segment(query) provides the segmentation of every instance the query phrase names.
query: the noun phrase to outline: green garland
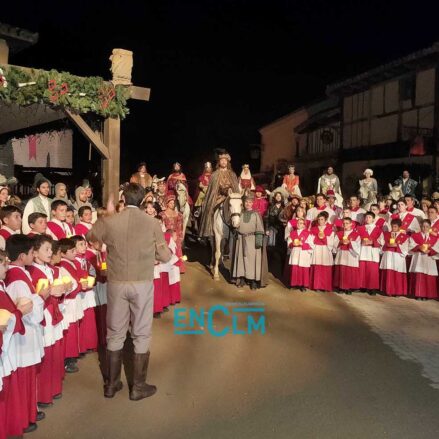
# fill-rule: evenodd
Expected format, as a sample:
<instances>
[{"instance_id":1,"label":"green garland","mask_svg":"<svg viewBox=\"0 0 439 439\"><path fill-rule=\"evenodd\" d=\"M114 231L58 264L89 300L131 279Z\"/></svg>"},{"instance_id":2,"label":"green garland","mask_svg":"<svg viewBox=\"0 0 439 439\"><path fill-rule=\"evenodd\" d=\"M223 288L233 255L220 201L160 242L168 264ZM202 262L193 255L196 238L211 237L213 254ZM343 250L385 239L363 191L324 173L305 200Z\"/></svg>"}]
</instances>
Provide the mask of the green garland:
<instances>
[{"instance_id":1,"label":"green garland","mask_svg":"<svg viewBox=\"0 0 439 439\"><path fill-rule=\"evenodd\" d=\"M35 103L44 104L54 108L65 108L79 114L91 112L101 116L124 119L129 112L127 105L127 100L130 94L129 87L121 85L113 86L110 82L106 82L100 77L79 77L66 72L59 72L55 70L48 71L33 69L26 70L11 66L6 67L0 66L7 81L6 87L0 87L0 99L8 103L14 103L24 107ZM33 84L19 86L19 84L33 83Z\"/></svg>"}]
</instances>

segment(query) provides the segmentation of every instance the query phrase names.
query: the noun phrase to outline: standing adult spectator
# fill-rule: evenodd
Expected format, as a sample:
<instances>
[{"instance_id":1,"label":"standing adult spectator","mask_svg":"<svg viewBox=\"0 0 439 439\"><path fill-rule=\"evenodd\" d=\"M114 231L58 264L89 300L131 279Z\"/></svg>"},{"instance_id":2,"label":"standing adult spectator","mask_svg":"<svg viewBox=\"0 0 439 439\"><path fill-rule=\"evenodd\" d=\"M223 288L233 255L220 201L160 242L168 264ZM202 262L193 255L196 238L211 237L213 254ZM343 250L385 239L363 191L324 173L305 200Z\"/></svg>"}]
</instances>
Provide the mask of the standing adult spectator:
<instances>
[{"instance_id":1,"label":"standing adult spectator","mask_svg":"<svg viewBox=\"0 0 439 439\"><path fill-rule=\"evenodd\" d=\"M111 398L122 388L121 371L124 341L129 327L134 346L133 371L133 384L129 396L131 400L139 400L153 395L156 391L156 387L146 383L146 378L149 360L153 312L153 301L154 289L153 285L155 261L168 262L171 256L160 225L159 221L143 212L139 208L144 198L144 189L138 184L130 183L125 189L122 196L126 207L118 214L114 214L115 208L112 200L108 203L107 212L111 214L98 220L87 235L87 239L105 243L108 249L107 258L107 374L103 396Z\"/></svg>"},{"instance_id":2,"label":"standing adult spectator","mask_svg":"<svg viewBox=\"0 0 439 439\"><path fill-rule=\"evenodd\" d=\"M34 185L37 195L29 200L26 205L23 214L22 224L22 228L23 234L27 234L31 231L30 227L28 223L28 218L31 213L37 212L45 214L49 219L51 212L51 205L52 201L49 197L51 187L51 183L45 177L40 174L37 174Z\"/></svg>"},{"instance_id":3,"label":"standing adult spectator","mask_svg":"<svg viewBox=\"0 0 439 439\"><path fill-rule=\"evenodd\" d=\"M401 185L401 189L403 193L404 197L406 195L410 195L415 196L415 191L418 184L416 181L410 178L410 174L408 170L404 170L401 177L400 177L393 183L396 185Z\"/></svg>"}]
</instances>

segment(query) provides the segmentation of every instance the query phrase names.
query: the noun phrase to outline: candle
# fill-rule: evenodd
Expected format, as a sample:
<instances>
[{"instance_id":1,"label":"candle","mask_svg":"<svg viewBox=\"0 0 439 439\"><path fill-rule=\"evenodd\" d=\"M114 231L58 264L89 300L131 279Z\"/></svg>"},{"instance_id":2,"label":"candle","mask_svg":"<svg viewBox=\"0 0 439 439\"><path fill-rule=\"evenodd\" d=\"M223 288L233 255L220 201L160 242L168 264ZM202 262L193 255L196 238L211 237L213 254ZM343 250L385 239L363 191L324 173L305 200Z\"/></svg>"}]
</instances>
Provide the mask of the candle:
<instances>
[{"instance_id":1,"label":"candle","mask_svg":"<svg viewBox=\"0 0 439 439\"><path fill-rule=\"evenodd\" d=\"M318 235L319 238L322 239L324 238L324 233L320 231Z\"/></svg>"},{"instance_id":2,"label":"candle","mask_svg":"<svg viewBox=\"0 0 439 439\"><path fill-rule=\"evenodd\" d=\"M101 264L101 270L107 270L107 265L106 261L103 261Z\"/></svg>"},{"instance_id":3,"label":"candle","mask_svg":"<svg viewBox=\"0 0 439 439\"><path fill-rule=\"evenodd\" d=\"M294 246L299 246L300 244L300 240L298 239L294 239Z\"/></svg>"},{"instance_id":4,"label":"candle","mask_svg":"<svg viewBox=\"0 0 439 439\"><path fill-rule=\"evenodd\" d=\"M390 244L393 245L394 245L396 241L395 238L390 238L389 241Z\"/></svg>"},{"instance_id":5,"label":"candle","mask_svg":"<svg viewBox=\"0 0 439 439\"><path fill-rule=\"evenodd\" d=\"M10 312L5 309L0 309L0 325L5 326L7 325L12 315Z\"/></svg>"},{"instance_id":6,"label":"candle","mask_svg":"<svg viewBox=\"0 0 439 439\"><path fill-rule=\"evenodd\" d=\"M36 290L37 293L39 294L43 289L47 289L49 286L49 280L47 279L39 279L37 283Z\"/></svg>"},{"instance_id":7,"label":"candle","mask_svg":"<svg viewBox=\"0 0 439 439\"><path fill-rule=\"evenodd\" d=\"M61 279L55 279L53 282L53 286L58 286L63 285L63 280Z\"/></svg>"},{"instance_id":8,"label":"candle","mask_svg":"<svg viewBox=\"0 0 439 439\"><path fill-rule=\"evenodd\" d=\"M68 275L62 277L62 281L64 284L68 284L72 281L71 280L70 276L66 276Z\"/></svg>"},{"instance_id":9,"label":"candle","mask_svg":"<svg viewBox=\"0 0 439 439\"><path fill-rule=\"evenodd\" d=\"M95 278L92 276L88 276L87 279L88 287L91 288L93 287L95 282Z\"/></svg>"}]
</instances>

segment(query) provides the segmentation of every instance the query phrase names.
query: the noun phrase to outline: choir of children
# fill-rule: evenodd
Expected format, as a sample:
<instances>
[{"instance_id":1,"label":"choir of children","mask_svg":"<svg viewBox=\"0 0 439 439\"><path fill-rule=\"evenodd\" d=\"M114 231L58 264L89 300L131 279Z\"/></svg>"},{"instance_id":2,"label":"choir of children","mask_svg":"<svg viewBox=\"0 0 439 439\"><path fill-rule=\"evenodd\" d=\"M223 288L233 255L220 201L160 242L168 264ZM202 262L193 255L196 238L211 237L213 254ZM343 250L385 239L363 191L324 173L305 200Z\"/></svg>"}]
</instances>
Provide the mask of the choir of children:
<instances>
[{"instance_id":1,"label":"choir of children","mask_svg":"<svg viewBox=\"0 0 439 439\"><path fill-rule=\"evenodd\" d=\"M51 218L49 222L46 214L35 212L30 214L27 219L30 232L27 236L20 233L22 226L22 213L16 206L7 206L0 209L0 218L2 225L0 229L0 439L33 431L37 428L37 421L44 419L45 414L39 409L53 405L54 401L61 398L65 373L79 372L78 359L89 352L105 350L106 342L106 276L107 268L105 243L86 241L86 236L92 226L92 209L87 205L81 207L77 213L79 220L76 225L72 224L73 215L66 201L57 199L51 203ZM180 283L180 269L181 259L177 256L176 231L166 229L159 216L167 243L174 256L167 264L157 263L155 271L154 316L158 317L171 306L181 301ZM106 215L105 208L97 211L97 217Z\"/></svg>"},{"instance_id":2,"label":"choir of children","mask_svg":"<svg viewBox=\"0 0 439 439\"><path fill-rule=\"evenodd\" d=\"M428 207L428 219L423 219L425 213L413 207L413 197L409 196L398 200L396 213L389 213L384 206L372 205L367 212L360 207L358 197L351 197L349 207L340 211L338 216L334 216L333 210L322 193L316 196L317 206L308 210L305 222L303 209L297 208L297 214L287 223L285 235L289 249L289 262L290 268L289 285L303 290L309 288L319 291L328 291L337 290L349 294L353 291L358 290L374 294L380 291L384 294L392 296L407 296L423 299L439 299L438 263L439 259L439 224L437 207L433 206Z\"/></svg>"},{"instance_id":3,"label":"choir of children","mask_svg":"<svg viewBox=\"0 0 439 439\"><path fill-rule=\"evenodd\" d=\"M53 217L50 232L55 238L45 234L47 218L45 214L33 213L28 219L31 232L28 236L18 233L21 226L21 212L11 206L1 209L0 214L3 224L0 232L6 252L0 251L0 439L12 436L20 436L37 428L36 422L43 419L45 415L38 408L47 407L62 396L62 385L65 372L77 372L76 360L82 352L97 349L96 321L93 308L95 304L93 286L94 278L88 275L95 272L83 261L85 242L84 237L66 238L71 228L65 228L65 202L53 202L52 211ZM77 246L83 252L78 255Z\"/></svg>"}]
</instances>

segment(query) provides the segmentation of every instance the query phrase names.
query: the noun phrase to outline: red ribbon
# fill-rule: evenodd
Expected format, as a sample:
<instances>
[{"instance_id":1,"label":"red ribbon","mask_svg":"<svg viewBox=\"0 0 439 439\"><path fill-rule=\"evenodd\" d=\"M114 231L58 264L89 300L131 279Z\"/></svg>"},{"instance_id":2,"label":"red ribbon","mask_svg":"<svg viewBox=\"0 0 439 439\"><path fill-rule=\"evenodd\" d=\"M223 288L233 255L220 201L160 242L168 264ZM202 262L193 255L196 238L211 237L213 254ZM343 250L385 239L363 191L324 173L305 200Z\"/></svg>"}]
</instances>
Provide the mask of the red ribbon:
<instances>
[{"instance_id":1,"label":"red ribbon","mask_svg":"<svg viewBox=\"0 0 439 439\"><path fill-rule=\"evenodd\" d=\"M30 161L33 157L36 161L37 155L36 157L37 151L37 137L34 135L30 135L29 137L28 135L29 153L29 159Z\"/></svg>"}]
</instances>

